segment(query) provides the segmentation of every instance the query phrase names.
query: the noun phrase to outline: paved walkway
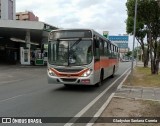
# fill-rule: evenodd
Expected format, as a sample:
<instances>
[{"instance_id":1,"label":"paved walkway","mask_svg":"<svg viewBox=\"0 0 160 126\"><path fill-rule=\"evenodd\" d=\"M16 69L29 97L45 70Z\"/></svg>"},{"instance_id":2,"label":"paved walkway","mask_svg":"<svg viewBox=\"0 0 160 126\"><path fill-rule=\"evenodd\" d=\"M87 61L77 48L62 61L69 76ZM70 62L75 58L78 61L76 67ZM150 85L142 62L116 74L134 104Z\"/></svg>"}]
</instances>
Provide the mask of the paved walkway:
<instances>
[{"instance_id":1,"label":"paved walkway","mask_svg":"<svg viewBox=\"0 0 160 126\"><path fill-rule=\"evenodd\" d=\"M143 67L144 65L145 64L141 61L137 61L139 62L135 62L136 66L138 66ZM151 67L151 62L148 62L148 67ZM160 68L160 64L159 62L159 66Z\"/></svg>"},{"instance_id":2,"label":"paved walkway","mask_svg":"<svg viewBox=\"0 0 160 126\"><path fill-rule=\"evenodd\" d=\"M129 98L142 99L147 100L160 101L160 88L154 88L138 87L122 86L122 88L118 89L115 94L115 97L122 97Z\"/></svg>"}]
</instances>

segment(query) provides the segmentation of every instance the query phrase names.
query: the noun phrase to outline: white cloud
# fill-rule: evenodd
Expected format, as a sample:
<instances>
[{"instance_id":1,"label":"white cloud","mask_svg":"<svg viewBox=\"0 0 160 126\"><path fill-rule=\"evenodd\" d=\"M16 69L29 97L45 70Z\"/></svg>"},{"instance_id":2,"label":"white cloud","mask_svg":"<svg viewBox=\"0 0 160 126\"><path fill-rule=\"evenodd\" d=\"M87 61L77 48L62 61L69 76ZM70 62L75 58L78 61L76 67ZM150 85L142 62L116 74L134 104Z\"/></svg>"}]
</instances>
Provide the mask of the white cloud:
<instances>
[{"instance_id":1,"label":"white cloud","mask_svg":"<svg viewBox=\"0 0 160 126\"><path fill-rule=\"evenodd\" d=\"M33 0L35 1L31 0L24 1L20 0L16 0L16 7L17 11L26 11L26 10L34 12L36 16L38 16L40 20L50 24L54 26L57 26L65 28L77 28L81 27L86 28L92 28L100 32L108 30L111 34L122 34L126 32L125 23L125 21L127 17L126 12L126 8L125 6L126 0L66 0Z\"/></svg>"},{"instance_id":2,"label":"white cloud","mask_svg":"<svg viewBox=\"0 0 160 126\"><path fill-rule=\"evenodd\" d=\"M109 34L112 35L125 34L126 32L126 26L125 21L127 18L126 6L125 5L127 0L25 0L27 1L21 0L16 0L16 8L17 12L22 11L32 11L35 15L39 17L40 21L43 21L54 26L64 28L89 28L94 29L100 33L102 34L104 30L105 31L109 31ZM130 42L129 44L131 49L132 47L132 40L130 37Z\"/></svg>"}]
</instances>

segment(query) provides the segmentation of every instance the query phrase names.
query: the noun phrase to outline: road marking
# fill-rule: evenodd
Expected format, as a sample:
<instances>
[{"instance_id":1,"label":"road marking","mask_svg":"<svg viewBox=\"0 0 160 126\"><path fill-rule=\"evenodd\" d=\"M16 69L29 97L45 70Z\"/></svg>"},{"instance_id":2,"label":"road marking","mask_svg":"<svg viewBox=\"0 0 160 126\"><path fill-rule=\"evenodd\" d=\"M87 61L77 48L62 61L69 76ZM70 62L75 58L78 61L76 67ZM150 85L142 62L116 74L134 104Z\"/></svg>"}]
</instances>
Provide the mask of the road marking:
<instances>
[{"instance_id":1,"label":"road marking","mask_svg":"<svg viewBox=\"0 0 160 126\"><path fill-rule=\"evenodd\" d=\"M100 116L102 113L106 108L110 102L115 93L112 93L106 101L102 106L93 117L100 117ZM118 89L119 89L123 86L122 85L127 78L131 72L131 70L130 70L125 77L121 82L117 88ZM95 123L92 122L94 122L94 118L85 126L91 126ZM91 122L91 123L90 124L90 122Z\"/></svg>"},{"instance_id":2,"label":"road marking","mask_svg":"<svg viewBox=\"0 0 160 126\"><path fill-rule=\"evenodd\" d=\"M0 82L0 85L3 84L16 82L23 80L21 79L17 79L17 80L5 81Z\"/></svg>"},{"instance_id":3,"label":"road marking","mask_svg":"<svg viewBox=\"0 0 160 126\"><path fill-rule=\"evenodd\" d=\"M131 69L122 81L117 88L118 89L119 89L123 86L122 85L127 78L131 72Z\"/></svg>"},{"instance_id":4,"label":"road marking","mask_svg":"<svg viewBox=\"0 0 160 126\"><path fill-rule=\"evenodd\" d=\"M26 94L22 94L20 95L19 95L9 98L2 100L0 100L0 102L3 102L14 99L22 96Z\"/></svg>"},{"instance_id":5,"label":"road marking","mask_svg":"<svg viewBox=\"0 0 160 126\"><path fill-rule=\"evenodd\" d=\"M106 101L102 106L93 117L92 121L91 119L89 123L88 122L86 126L91 126L95 123L92 123L97 120L94 120L95 117L99 117L106 108L110 102L115 93L112 93Z\"/></svg>"},{"instance_id":6,"label":"road marking","mask_svg":"<svg viewBox=\"0 0 160 126\"><path fill-rule=\"evenodd\" d=\"M0 100L0 103L3 102L10 100L12 100L16 98L18 98L23 96L32 95L30 94L36 93L42 90L32 90L27 92L26 93L17 95L6 99ZM36 91L37 92L35 92L35 91Z\"/></svg>"},{"instance_id":7,"label":"road marking","mask_svg":"<svg viewBox=\"0 0 160 126\"><path fill-rule=\"evenodd\" d=\"M92 106L106 93L119 79L128 72L129 69L130 71L130 68L129 68L118 78L108 87L94 99L85 107L78 113L73 117L80 117ZM72 120L72 118L69 122L64 125L65 126L70 126L74 124L72 123L68 123Z\"/></svg>"}]
</instances>

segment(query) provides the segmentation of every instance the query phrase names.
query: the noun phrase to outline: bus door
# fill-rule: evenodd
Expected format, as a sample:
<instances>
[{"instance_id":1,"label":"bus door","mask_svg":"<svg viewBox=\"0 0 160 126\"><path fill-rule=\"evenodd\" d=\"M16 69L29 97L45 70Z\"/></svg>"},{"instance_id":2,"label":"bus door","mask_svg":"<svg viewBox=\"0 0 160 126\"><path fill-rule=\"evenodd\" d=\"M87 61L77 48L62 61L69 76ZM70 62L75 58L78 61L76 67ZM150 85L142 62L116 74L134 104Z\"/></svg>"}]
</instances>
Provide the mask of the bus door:
<instances>
[{"instance_id":1,"label":"bus door","mask_svg":"<svg viewBox=\"0 0 160 126\"><path fill-rule=\"evenodd\" d=\"M94 47L93 45L94 57L94 65L95 77L96 81L99 81L100 71L100 55L99 44L99 40L96 38L95 37L93 41Z\"/></svg>"},{"instance_id":2,"label":"bus door","mask_svg":"<svg viewBox=\"0 0 160 126\"><path fill-rule=\"evenodd\" d=\"M105 62L104 57L104 43L102 39L99 39L99 48L100 62L100 68L105 68L105 63L104 60Z\"/></svg>"}]
</instances>

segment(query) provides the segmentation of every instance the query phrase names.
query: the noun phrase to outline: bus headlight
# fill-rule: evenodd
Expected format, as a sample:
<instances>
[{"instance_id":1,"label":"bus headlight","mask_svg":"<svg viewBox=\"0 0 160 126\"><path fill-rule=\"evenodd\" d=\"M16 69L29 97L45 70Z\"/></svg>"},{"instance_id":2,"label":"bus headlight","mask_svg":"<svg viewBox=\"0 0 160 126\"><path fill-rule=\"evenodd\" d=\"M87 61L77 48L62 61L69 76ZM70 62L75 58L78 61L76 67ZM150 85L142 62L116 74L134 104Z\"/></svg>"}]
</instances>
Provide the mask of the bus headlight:
<instances>
[{"instance_id":1,"label":"bus headlight","mask_svg":"<svg viewBox=\"0 0 160 126\"><path fill-rule=\"evenodd\" d=\"M55 73L50 69L48 69L48 72L50 76L55 76Z\"/></svg>"},{"instance_id":2,"label":"bus headlight","mask_svg":"<svg viewBox=\"0 0 160 126\"><path fill-rule=\"evenodd\" d=\"M92 69L90 69L88 70L82 74L82 77L86 77L90 75L92 73Z\"/></svg>"}]
</instances>

